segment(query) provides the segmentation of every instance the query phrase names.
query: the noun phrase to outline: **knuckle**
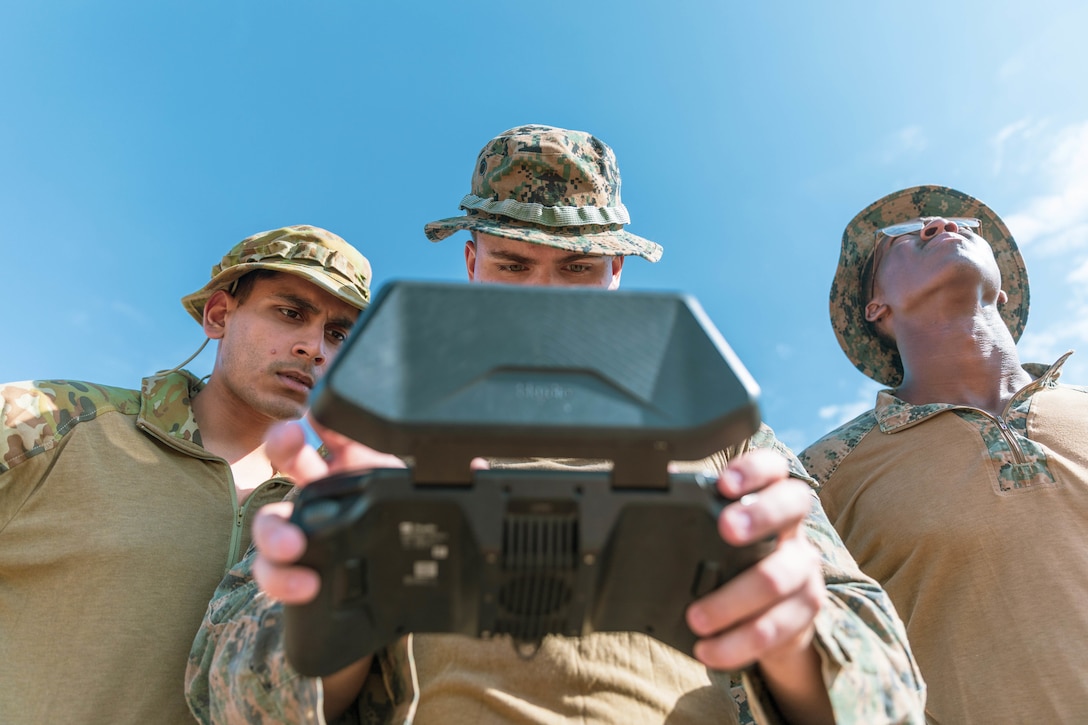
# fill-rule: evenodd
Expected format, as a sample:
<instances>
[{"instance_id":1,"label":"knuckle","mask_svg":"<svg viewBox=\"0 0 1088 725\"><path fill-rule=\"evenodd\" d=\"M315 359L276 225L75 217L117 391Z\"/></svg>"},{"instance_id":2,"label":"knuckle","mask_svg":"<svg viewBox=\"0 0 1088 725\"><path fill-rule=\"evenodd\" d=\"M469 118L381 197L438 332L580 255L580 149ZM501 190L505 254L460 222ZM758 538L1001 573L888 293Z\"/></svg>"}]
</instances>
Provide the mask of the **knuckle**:
<instances>
[{"instance_id":1,"label":"knuckle","mask_svg":"<svg viewBox=\"0 0 1088 725\"><path fill-rule=\"evenodd\" d=\"M804 588L804 600L813 612L817 612L822 608L827 597L827 591L823 581L822 577L814 577L809 579L809 585Z\"/></svg>"},{"instance_id":2,"label":"knuckle","mask_svg":"<svg viewBox=\"0 0 1088 725\"><path fill-rule=\"evenodd\" d=\"M767 565L758 567L755 573L762 589L774 600L780 600L797 589L797 583L791 566L784 566L780 564L781 558L773 555L766 560Z\"/></svg>"},{"instance_id":3,"label":"knuckle","mask_svg":"<svg viewBox=\"0 0 1088 725\"><path fill-rule=\"evenodd\" d=\"M762 652L770 649L779 642L780 630L776 622L769 616L764 616L756 619L749 624L749 633L748 637L752 650L758 652Z\"/></svg>"},{"instance_id":4,"label":"knuckle","mask_svg":"<svg viewBox=\"0 0 1088 725\"><path fill-rule=\"evenodd\" d=\"M724 670L738 669L747 665L756 658L750 657L743 647L736 646L735 642L732 647L720 640L709 640L701 650L699 659L705 664L715 669Z\"/></svg>"}]
</instances>

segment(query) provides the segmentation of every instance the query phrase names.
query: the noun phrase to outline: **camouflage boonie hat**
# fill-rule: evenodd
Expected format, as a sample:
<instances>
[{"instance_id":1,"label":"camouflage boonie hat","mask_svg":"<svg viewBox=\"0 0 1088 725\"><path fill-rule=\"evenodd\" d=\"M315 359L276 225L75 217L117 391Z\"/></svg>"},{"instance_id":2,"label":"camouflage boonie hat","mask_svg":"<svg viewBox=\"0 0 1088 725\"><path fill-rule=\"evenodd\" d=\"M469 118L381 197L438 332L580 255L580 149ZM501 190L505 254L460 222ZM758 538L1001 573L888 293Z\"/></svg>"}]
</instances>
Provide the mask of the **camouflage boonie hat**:
<instances>
[{"instance_id":1,"label":"camouflage boonie hat","mask_svg":"<svg viewBox=\"0 0 1088 725\"><path fill-rule=\"evenodd\" d=\"M864 267L875 246L878 229L921 217L955 217L980 219L981 225L976 233L991 244L1001 275L1002 287L1009 298L999 311L1015 341L1020 338L1026 323L1029 304L1029 288L1026 267L1010 232L999 216L981 201L948 187L925 185L894 192L869 205L848 224L843 234L840 258L830 292L830 314L833 327L840 345L853 364L868 377L893 388L902 383L903 369L899 353L879 338L865 319L865 306L869 300L863 299L860 278Z\"/></svg>"},{"instance_id":2,"label":"camouflage boonie hat","mask_svg":"<svg viewBox=\"0 0 1088 725\"><path fill-rule=\"evenodd\" d=\"M438 220L425 225L425 235L435 243L460 230L478 231L499 237L549 246L570 251L611 256L637 255L655 263L663 253L660 245L625 231L623 227L631 221L620 197L621 180L615 155L609 146L588 133L540 125L525 125L507 131L490 141L479 153L471 182L471 192L460 201L460 208L467 211L467 215Z\"/></svg>"},{"instance_id":3,"label":"camouflage boonie hat","mask_svg":"<svg viewBox=\"0 0 1088 725\"><path fill-rule=\"evenodd\" d=\"M322 228L306 225L296 225L259 233L247 238L233 247L211 271L212 279L203 288L182 298L181 303L198 322L203 322L203 310L207 301L216 290L229 288L233 282L249 272L262 269L295 275L303 278L345 302L361 310L366 308L370 299L371 266L368 260L357 250L340 237Z\"/></svg>"}]
</instances>

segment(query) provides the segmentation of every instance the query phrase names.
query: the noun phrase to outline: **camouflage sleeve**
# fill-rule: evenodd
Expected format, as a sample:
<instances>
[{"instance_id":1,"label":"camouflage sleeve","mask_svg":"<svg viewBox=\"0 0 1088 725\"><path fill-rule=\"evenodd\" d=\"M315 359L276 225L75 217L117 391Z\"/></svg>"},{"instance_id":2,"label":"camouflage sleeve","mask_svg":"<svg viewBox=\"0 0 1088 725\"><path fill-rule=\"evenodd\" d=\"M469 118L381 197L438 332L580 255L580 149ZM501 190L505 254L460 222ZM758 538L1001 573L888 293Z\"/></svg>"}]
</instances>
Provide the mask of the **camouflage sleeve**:
<instances>
[{"instance_id":1,"label":"camouflage sleeve","mask_svg":"<svg viewBox=\"0 0 1088 725\"><path fill-rule=\"evenodd\" d=\"M864 725L872 723L923 723L926 687L907 641L905 629L888 596L876 582L862 573L829 521L815 492L815 483L792 452L777 440L770 429L764 426L749 442L727 453L729 458L751 448L772 448L788 458L792 475L809 483L814 488L812 509L805 521L805 534L820 553L828 597L824 607L815 620L817 649L822 661L823 678L829 693L837 723ZM744 698L741 702L741 722L778 723L783 721L756 669L742 674Z\"/></svg>"},{"instance_id":2,"label":"camouflage sleeve","mask_svg":"<svg viewBox=\"0 0 1088 725\"><path fill-rule=\"evenodd\" d=\"M287 664L283 645L284 621L282 604L272 601L259 590L251 575L253 550L229 572L214 594L191 651L186 674L186 694L192 714L202 723L324 723L323 695L319 678L302 677Z\"/></svg>"},{"instance_id":3,"label":"camouflage sleeve","mask_svg":"<svg viewBox=\"0 0 1088 725\"><path fill-rule=\"evenodd\" d=\"M862 573L834 530L813 493L813 508L805 523L805 533L820 552L828 599L816 619L816 645L822 661L822 668L837 723L924 723L926 687L909 646L904 627L888 596L877 583ZM774 716L760 717L760 710L767 699L755 675L745 674L753 709L759 722L778 722Z\"/></svg>"},{"instance_id":4,"label":"camouflage sleeve","mask_svg":"<svg viewBox=\"0 0 1088 725\"><path fill-rule=\"evenodd\" d=\"M64 440L78 424L93 420L101 414L111 412L132 415L139 411L140 399L139 392L78 381L36 380L0 384L0 531L4 528L36 491L53 464L53 459L64 446Z\"/></svg>"},{"instance_id":5,"label":"camouflage sleeve","mask_svg":"<svg viewBox=\"0 0 1088 725\"><path fill-rule=\"evenodd\" d=\"M672 462L676 470L688 472L707 470L721 471L733 459L753 449L768 449L776 452L787 460L790 476L806 482L811 486L814 482L812 477L791 450L777 439L772 429L763 423L759 430L752 436L741 443L721 450L704 459L694 462Z\"/></svg>"}]
</instances>

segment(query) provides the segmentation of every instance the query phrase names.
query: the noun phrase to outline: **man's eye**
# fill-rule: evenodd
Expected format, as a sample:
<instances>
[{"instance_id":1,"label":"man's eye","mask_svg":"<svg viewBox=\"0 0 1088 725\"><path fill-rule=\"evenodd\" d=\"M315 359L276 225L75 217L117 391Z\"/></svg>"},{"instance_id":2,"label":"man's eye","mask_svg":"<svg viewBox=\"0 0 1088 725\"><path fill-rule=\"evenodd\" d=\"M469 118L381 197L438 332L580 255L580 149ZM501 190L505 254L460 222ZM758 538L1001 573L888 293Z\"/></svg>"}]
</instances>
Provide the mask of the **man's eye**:
<instances>
[{"instance_id":1,"label":"man's eye","mask_svg":"<svg viewBox=\"0 0 1088 725\"><path fill-rule=\"evenodd\" d=\"M288 318L293 319L299 319L301 315L298 310L290 308L280 308L279 310L282 315Z\"/></svg>"},{"instance_id":2,"label":"man's eye","mask_svg":"<svg viewBox=\"0 0 1088 725\"><path fill-rule=\"evenodd\" d=\"M329 330L327 333L329 337L333 340L338 344L342 343L346 340L347 334L339 330Z\"/></svg>"},{"instance_id":3,"label":"man's eye","mask_svg":"<svg viewBox=\"0 0 1088 725\"><path fill-rule=\"evenodd\" d=\"M526 265L520 264L512 263L510 264L502 264L498 266L499 271L504 272L522 272L528 269Z\"/></svg>"},{"instance_id":4,"label":"man's eye","mask_svg":"<svg viewBox=\"0 0 1088 725\"><path fill-rule=\"evenodd\" d=\"M572 264L568 266L568 270L574 273L584 273L589 272L593 269L592 265L586 264Z\"/></svg>"}]
</instances>

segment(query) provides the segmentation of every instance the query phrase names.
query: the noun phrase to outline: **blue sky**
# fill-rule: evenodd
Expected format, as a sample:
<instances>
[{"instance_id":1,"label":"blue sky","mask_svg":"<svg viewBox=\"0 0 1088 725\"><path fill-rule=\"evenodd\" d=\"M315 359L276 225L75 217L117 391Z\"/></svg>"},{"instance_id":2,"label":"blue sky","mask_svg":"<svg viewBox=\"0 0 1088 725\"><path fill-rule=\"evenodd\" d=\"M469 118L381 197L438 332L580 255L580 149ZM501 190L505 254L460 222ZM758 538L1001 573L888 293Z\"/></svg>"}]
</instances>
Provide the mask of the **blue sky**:
<instances>
[{"instance_id":1,"label":"blue sky","mask_svg":"<svg viewBox=\"0 0 1088 725\"><path fill-rule=\"evenodd\" d=\"M952 186L988 202L1009 224L1028 264L1033 308L1020 349L1025 360L1050 361L1069 348L1082 350L1066 366L1065 380L1088 384L1088 44L1088 4L1077 2L766 2L507 2L219 1L0 1L0 293L5 311L0 380L62 377L133 387L142 376L183 361L204 339L177 299L206 282L211 266L236 242L255 232L301 222L326 227L357 245L372 260L376 278L463 280L462 236L432 245L421 234L424 222L457 214L478 149L493 135L526 122L589 130L614 147L619 160L632 231L662 243L666 254L656 266L634 257L624 269L624 288L677 290L695 295L761 385L763 416L795 450L872 404L878 386L854 370L834 341L826 303L843 227L857 211L888 192L925 182ZM209 349L190 367L205 374L214 359Z\"/></svg>"}]
</instances>

